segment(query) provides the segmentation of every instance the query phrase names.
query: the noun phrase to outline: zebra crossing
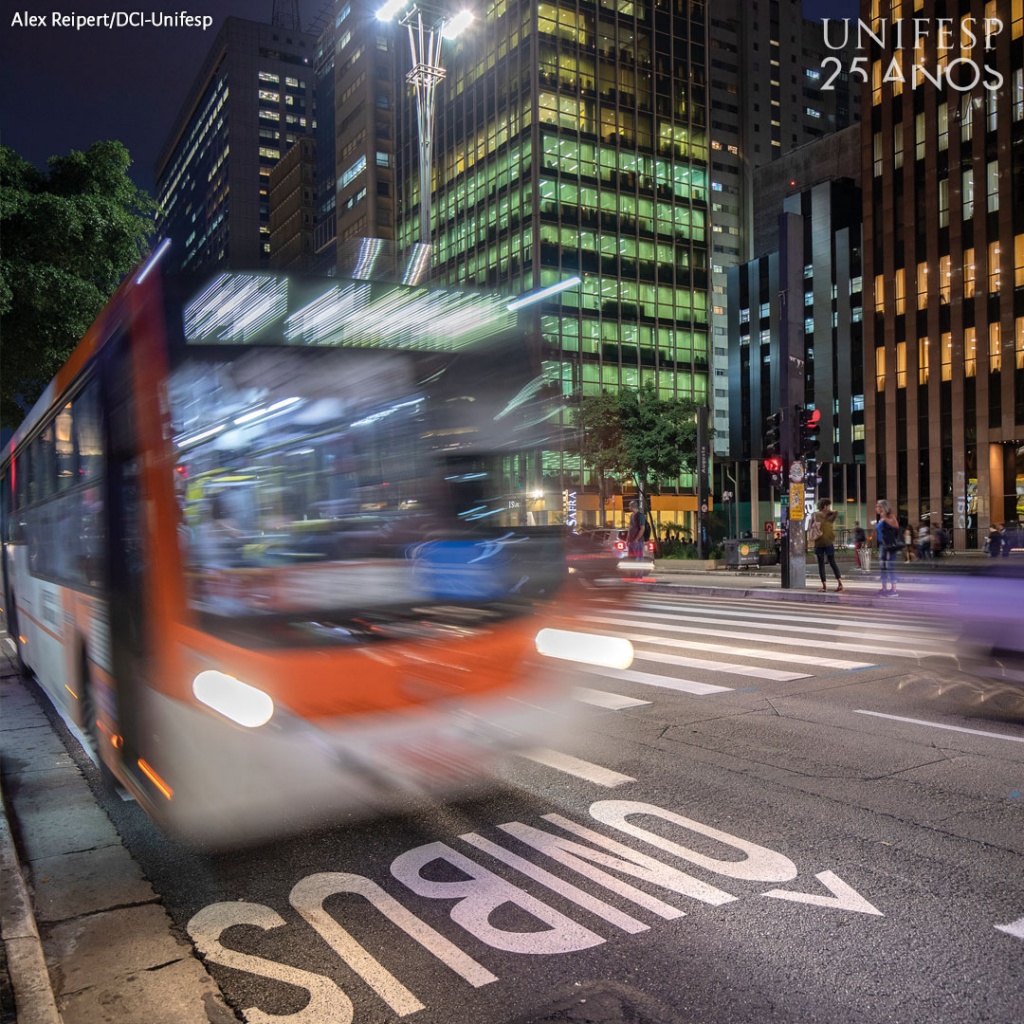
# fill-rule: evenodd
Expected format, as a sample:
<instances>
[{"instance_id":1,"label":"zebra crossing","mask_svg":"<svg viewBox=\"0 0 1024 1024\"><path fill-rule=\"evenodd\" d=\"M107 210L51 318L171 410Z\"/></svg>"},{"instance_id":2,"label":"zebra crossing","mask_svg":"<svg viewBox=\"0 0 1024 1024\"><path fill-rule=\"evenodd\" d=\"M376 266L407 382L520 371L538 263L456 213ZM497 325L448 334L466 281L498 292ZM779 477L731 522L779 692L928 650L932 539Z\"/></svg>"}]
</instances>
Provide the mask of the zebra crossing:
<instances>
[{"instance_id":1,"label":"zebra crossing","mask_svg":"<svg viewBox=\"0 0 1024 1024\"><path fill-rule=\"evenodd\" d=\"M749 601L741 598L699 599L661 598L655 595L626 605L592 612L579 624L582 631L631 641L635 657L629 669L582 665L590 685L576 687L574 700L595 711L622 713L655 704L670 691L709 700L740 690L749 690L762 682L789 682L873 668L896 658L917 662L951 653L951 638L926 617L901 610L886 611L885 619L869 618L863 609L848 609ZM553 750L541 749L524 754L530 760L602 787L616 787L634 781L631 777Z\"/></svg>"},{"instance_id":2,"label":"zebra crossing","mask_svg":"<svg viewBox=\"0 0 1024 1024\"><path fill-rule=\"evenodd\" d=\"M949 637L924 617L903 613L889 615L884 619L866 619L861 609L835 609L824 613L813 608L771 605L753 607L747 599L688 600L651 598L606 612L596 612L586 617L583 629L630 640L634 648L634 665L624 670L587 665L585 672L594 679L594 686L577 688L576 697L581 703L611 711L626 710L655 701L657 690L672 690L698 696L720 695L757 680L785 682L804 679L819 673L868 669L894 658L918 661L949 654ZM688 669L707 678L681 678L672 670ZM624 693L614 692L613 683L630 684Z\"/></svg>"}]
</instances>

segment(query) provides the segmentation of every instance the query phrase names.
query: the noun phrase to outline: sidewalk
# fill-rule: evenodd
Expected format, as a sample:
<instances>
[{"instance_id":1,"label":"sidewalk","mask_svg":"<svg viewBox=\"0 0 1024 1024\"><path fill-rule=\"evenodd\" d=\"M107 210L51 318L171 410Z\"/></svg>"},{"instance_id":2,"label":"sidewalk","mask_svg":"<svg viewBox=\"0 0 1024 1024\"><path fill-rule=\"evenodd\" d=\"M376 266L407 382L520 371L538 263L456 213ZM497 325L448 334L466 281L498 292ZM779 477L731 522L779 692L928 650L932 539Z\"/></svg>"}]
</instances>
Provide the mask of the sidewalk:
<instances>
[{"instance_id":1,"label":"sidewalk","mask_svg":"<svg viewBox=\"0 0 1024 1024\"><path fill-rule=\"evenodd\" d=\"M21 680L7 653L7 639L3 634L4 657L0 658L0 857L0 929L17 1024L182 1024L202 1021L236 1024L237 1019L188 943L174 935L171 920L127 850L35 698L32 685Z\"/></svg>"},{"instance_id":2,"label":"sidewalk","mask_svg":"<svg viewBox=\"0 0 1024 1024\"><path fill-rule=\"evenodd\" d=\"M5 633L0 632L0 891L0 983L5 962L16 1007L12 1024L188 1024L204 1020L217 1024L238 1022L190 945L175 934L170 918L128 851L36 699L34 684L21 680L11 658ZM681 560L660 560L652 577L635 583L646 592L741 597L870 607L881 603L877 570L866 574L841 561L845 592L835 593L835 580L828 574L828 592L822 594L815 562L807 565L807 585L801 590L783 590L779 567L703 569ZM951 577L935 566L906 571L900 566L900 591L912 598L933 592ZM959 566L975 562L972 552L949 561Z\"/></svg>"}]
</instances>

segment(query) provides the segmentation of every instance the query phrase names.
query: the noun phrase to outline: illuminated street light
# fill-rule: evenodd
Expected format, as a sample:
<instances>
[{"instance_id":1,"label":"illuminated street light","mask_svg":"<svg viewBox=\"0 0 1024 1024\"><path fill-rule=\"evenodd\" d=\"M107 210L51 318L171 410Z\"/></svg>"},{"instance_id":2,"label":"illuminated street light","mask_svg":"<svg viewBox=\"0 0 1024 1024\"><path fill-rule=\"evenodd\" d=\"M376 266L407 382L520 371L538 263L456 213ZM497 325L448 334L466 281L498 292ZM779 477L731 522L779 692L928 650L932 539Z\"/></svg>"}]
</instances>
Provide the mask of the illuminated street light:
<instances>
[{"instance_id":1,"label":"illuminated street light","mask_svg":"<svg viewBox=\"0 0 1024 1024\"><path fill-rule=\"evenodd\" d=\"M409 0L387 0L375 13L380 21L391 21L400 15L399 22L407 26L413 67L405 78L415 87L420 157L420 225L419 240L421 244L429 244L431 229L431 179L434 120L437 86L447 73L441 63L443 41L456 39L472 22L475 16L467 9L452 15L426 9L418 4L409 5Z\"/></svg>"}]
</instances>

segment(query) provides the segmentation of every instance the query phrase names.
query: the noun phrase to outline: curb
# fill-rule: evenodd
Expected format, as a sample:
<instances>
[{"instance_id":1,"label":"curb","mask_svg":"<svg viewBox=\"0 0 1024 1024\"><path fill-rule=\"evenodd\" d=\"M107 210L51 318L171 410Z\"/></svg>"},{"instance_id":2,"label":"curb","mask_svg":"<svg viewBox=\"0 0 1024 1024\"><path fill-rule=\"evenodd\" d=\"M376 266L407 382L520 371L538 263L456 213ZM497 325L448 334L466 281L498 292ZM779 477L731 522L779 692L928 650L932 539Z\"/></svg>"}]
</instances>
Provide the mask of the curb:
<instances>
[{"instance_id":1,"label":"curb","mask_svg":"<svg viewBox=\"0 0 1024 1024\"><path fill-rule=\"evenodd\" d=\"M6 804L0 790L0 923L19 1024L63 1024L56 1005L27 885L18 858L7 817Z\"/></svg>"}]
</instances>

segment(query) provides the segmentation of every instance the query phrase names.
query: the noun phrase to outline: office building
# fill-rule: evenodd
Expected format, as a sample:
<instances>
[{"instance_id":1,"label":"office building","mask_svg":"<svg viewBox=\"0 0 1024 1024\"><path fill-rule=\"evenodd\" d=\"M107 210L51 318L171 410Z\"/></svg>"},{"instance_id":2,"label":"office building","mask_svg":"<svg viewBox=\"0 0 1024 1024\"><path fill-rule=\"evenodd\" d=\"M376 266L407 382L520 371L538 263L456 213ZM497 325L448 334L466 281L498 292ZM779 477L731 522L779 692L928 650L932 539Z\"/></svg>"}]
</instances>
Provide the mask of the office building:
<instances>
[{"instance_id":1,"label":"office building","mask_svg":"<svg viewBox=\"0 0 1024 1024\"><path fill-rule=\"evenodd\" d=\"M886 31L887 48L871 43L870 109L862 122L865 244L866 449L868 494L888 499L903 520L941 526L952 534L957 548L979 548L991 524L1024 518L1024 4L1019 0L915 0L915 4L870 0L864 10L876 35ZM933 30L902 51L891 51L895 24L919 18ZM984 18L999 18L986 35Z\"/></svg>"},{"instance_id":2,"label":"office building","mask_svg":"<svg viewBox=\"0 0 1024 1024\"><path fill-rule=\"evenodd\" d=\"M861 190L851 178L825 179L786 196L776 224L777 249L729 271L730 426L729 447L736 461L728 467L736 475L725 478L740 500L737 512L740 529L762 530L765 523L782 524L784 492L773 491L761 460L768 417L780 411L793 423L797 405L820 412L819 448L806 479L808 505L822 495L830 497L839 516L840 534L855 521L866 522L864 423L863 279L862 271ZM790 173L798 174L798 151L779 163L790 162ZM833 139L803 149L838 148Z\"/></svg>"},{"instance_id":3,"label":"office building","mask_svg":"<svg viewBox=\"0 0 1024 1024\"><path fill-rule=\"evenodd\" d=\"M216 267L250 268L268 265L270 252L269 187L270 171L290 146L313 130L315 120L313 62L316 37L296 30L237 18L227 18L218 33L165 144L156 168L157 196L163 211L158 221L158 234L174 242L169 257L171 267L195 271Z\"/></svg>"},{"instance_id":4,"label":"office building","mask_svg":"<svg viewBox=\"0 0 1024 1024\"><path fill-rule=\"evenodd\" d=\"M821 23L804 19L801 0L723 0L712 7L709 23L709 55L711 163L711 260L715 451L717 458L734 457L728 450L730 407L728 380L726 281L728 269L770 250L755 248L754 225L759 214L777 220L780 208L768 209L753 180L758 169L780 159L785 154L858 121L861 94L847 72L852 45L834 52L826 44ZM840 61L843 70L835 75L835 62ZM721 474L715 491L723 489Z\"/></svg>"},{"instance_id":5,"label":"office building","mask_svg":"<svg viewBox=\"0 0 1024 1024\"><path fill-rule=\"evenodd\" d=\"M432 274L443 283L496 287L523 294L579 276L580 284L533 306L530 341L538 369L568 397L651 383L663 396L685 396L706 404L709 378L708 227L708 149L705 4L678 0L660 6L613 2L593 5L496 0L465 34L444 49L445 78L439 89L432 177ZM561 489L584 485L580 521L590 526L610 511L598 508L594 480L582 478L579 462L552 450L531 471L532 483L543 487L550 510L561 512ZM402 106L399 157L404 200L398 241L405 248L419 239L418 140L414 104ZM682 522L695 511L694 481L687 475L655 501L658 514ZM393 26L394 38L405 41L405 28ZM398 73L408 70L408 54Z\"/></svg>"}]
</instances>

